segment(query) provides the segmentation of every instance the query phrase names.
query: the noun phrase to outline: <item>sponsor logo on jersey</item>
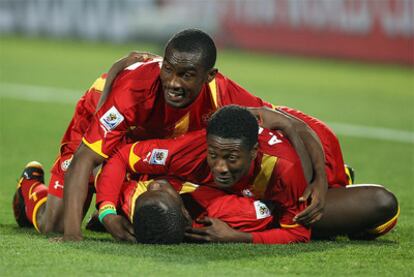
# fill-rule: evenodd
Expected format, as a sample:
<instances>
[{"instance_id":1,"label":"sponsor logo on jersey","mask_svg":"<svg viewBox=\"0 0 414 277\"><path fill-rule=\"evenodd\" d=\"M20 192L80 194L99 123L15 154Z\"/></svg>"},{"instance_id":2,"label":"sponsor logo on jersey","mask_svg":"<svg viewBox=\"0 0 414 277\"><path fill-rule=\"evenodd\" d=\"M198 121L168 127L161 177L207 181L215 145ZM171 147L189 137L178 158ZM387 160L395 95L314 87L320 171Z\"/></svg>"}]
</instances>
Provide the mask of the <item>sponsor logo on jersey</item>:
<instances>
[{"instance_id":1,"label":"sponsor logo on jersey","mask_svg":"<svg viewBox=\"0 0 414 277\"><path fill-rule=\"evenodd\" d=\"M68 167L69 168L71 161L73 157L73 156L71 157L70 158L66 160L61 163L61 168L63 171L67 171Z\"/></svg>"},{"instance_id":2,"label":"sponsor logo on jersey","mask_svg":"<svg viewBox=\"0 0 414 277\"><path fill-rule=\"evenodd\" d=\"M271 213L268 207L262 202L257 200L257 201L254 202L255 212L256 210L256 215L257 219L261 219L266 218L271 216Z\"/></svg>"},{"instance_id":3,"label":"sponsor logo on jersey","mask_svg":"<svg viewBox=\"0 0 414 277\"><path fill-rule=\"evenodd\" d=\"M166 149L153 149L151 155L149 163L155 165L165 165L168 155L168 150Z\"/></svg>"},{"instance_id":4,"label":"sponsor logo on jersey","mask_svg":"<svg viewBox=\"0 0 414 277\"><path fill-rule=\"evenodd\" d=\"M56 190L60 188L61 189L63 189L65 187L58 182L60 181L55 181L54 188Z\"/></svg>"},{"instance_id":5,"label":"sponsor logo on jersey","mask_svg":"<svg viewBox=\"0 0 414 277\"><path fill-rule=\"evenodd\" d=\"M115 106L112 106L100 119L102 126L104 126L107 131L111 131L115 129L124 119L124 118L121 113L117 110Z\"/></svg>"}]
</instances>

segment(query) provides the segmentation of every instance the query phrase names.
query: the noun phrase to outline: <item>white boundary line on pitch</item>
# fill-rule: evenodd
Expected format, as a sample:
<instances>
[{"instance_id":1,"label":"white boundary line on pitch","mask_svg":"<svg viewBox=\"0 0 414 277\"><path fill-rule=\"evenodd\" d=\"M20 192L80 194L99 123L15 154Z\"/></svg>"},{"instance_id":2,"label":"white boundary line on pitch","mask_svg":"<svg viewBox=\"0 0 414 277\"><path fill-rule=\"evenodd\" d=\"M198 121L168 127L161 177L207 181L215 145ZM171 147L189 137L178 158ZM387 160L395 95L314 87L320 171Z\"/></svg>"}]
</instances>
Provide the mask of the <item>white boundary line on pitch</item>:
<instances>
[{"instance_id":1,"label":"white boundary line on pitch","mask_svg":"<svg viewBox=\"0 0 414 277\"><path fill-rule=\"evenodd\" d=\"M9 83L0 83L0 97L36 102L71 104L77 103L77 101L84 92L80 90L56 88L43 86L26 85ZM352 137L373 139L414 144L414 132L392 129L366 126L334 122L327 122L330 127L339 135Z\"/></svg>"}]
</instances>

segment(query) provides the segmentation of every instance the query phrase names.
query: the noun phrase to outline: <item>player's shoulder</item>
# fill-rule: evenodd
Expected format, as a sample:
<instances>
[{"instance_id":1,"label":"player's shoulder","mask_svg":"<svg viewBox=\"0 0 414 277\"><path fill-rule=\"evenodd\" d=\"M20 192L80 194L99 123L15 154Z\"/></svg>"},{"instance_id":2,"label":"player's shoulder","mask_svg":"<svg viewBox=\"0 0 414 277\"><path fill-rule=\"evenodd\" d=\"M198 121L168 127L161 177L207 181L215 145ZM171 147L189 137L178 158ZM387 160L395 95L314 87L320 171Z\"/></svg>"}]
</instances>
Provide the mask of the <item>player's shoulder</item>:
<instances>
[{"instance_id":1,"label":"player's shoulder","mask_svg":"<svg viewBox=\"0 0 414 277\"><path fill-rule=\"evenodd\" d=\"M286 137L281 133L277 131L270 130L260 127L259 130L259 135L258 139L259 147L259 151L269 156L274 156L279 160L288 163L294 164L300 162L300 160L294 148Z\"/></svg>"},{"instance_id":2,"label":"player's shoulder","mask_svg":"<svg viewBox=\"0 0 414 277\"><path fill-rule=\"evenodd\" d=\"M121 72L114 82L111 90L109 98L114 104L116 106L124 112L131 110L131 116L135 118L136 109L140 109L141 113L143 113L145 109L149 111L152 109L156 96L159 84L160 61L150 61L152 62L136 63L128 67Z\"/></svg>"},{"instance_id":3,"label":"player's shoulder","mask_svg":"<svg viewBox=\"0 0 414 277\"><path fill-rule=\"evenodd\" d=\"M158 79L160 71L161 64L161 60L153 60L146 62L138 62L131 65L124 69L120 74L119 78L117 78L115 85L120 85L124 87L126 86L129 90L134 91L143 91L149 89L154 82Z\"/></svg>"}]
</instances>

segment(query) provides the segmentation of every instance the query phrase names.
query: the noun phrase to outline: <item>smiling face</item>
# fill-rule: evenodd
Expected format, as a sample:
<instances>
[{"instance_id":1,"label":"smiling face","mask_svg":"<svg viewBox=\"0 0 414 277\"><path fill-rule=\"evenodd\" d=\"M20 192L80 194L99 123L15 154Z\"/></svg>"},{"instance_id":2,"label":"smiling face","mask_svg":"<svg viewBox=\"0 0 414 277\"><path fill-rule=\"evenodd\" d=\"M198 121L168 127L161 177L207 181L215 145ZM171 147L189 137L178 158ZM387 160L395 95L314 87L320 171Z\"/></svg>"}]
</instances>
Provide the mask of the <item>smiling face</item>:
<instances>
[{"instance_id":1,"label":"smiling face","mask_svg":"<svg viewBox=\"0 0 414 277\"><path fill-rule=\"evenodd\" d=\"M242 139L227 139L212 135L208 135L207 140L208 150L207 159L210 169L214 177L215 184L221 189L229 188L235 184L248 173L250 167L252 162L256 157L257 153L257 146L254 146L252 150L248 150L244 144Z\"/></svg>"},{"instance_id":2,"label":"smiling face","mask_svg":"<svg viewBox=\"0 0 414 277\"><path fill-rule=\"evenodd\" d=\"M166 103L175 108L185 108L195 101L201 90L203 85L213 80L216 74L217 70L215 69L206 70L201 62L202 56L201 52L182 52L172 49L167 48L160 73L160 77Z\"/></svg>"}]
</instances>

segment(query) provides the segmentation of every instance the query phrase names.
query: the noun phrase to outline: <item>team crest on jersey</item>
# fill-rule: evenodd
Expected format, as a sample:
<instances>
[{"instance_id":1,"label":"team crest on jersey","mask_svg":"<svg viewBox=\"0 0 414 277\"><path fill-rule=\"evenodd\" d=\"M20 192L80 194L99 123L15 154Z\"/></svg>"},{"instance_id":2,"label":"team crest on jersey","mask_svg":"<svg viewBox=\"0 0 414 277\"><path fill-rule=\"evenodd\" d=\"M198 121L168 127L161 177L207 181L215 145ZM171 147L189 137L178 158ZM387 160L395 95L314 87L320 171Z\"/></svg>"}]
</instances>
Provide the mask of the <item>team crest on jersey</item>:
<instances>
[{"instance_id":1,"label":"team crest on jersey","mask_svg":"<svg viewBox=\"0 0 414 277\"><path fill-rule=\"evenodd\" d=\"M271 216L271 213L269 209L263 202L259 201L255 201L254 204L257 219L261 219L266 218Z\"/></svg>"},{"instance_id":2,"label":"team crest on jersey","mask_svg":"<svg viewBox=\"0 0 414 277\"><path fill-rule=\"evenodd\" d=\"M149 163L155 165L165 165L168 155L168 150L166 149L153 149L151 155Z\"/></svg>"},{"instance_id":3,"label":"team crest on jersey","mask_svg":"<svg viewBox=\"0 0 414 277\"><path fill-rule=\"evenodd\" d=\"M116 106L112 106L100 119L101 124L104 126L107 131L111 131L115 129L124 119L124 118L120 113L115 107Z\"/></svg>"},{"instance_id":4,"label":"team crest on jersey","mask_svg":"<svg viewBox=\"0 0 414 277\"><path fill-rule=\"evenodd\" d=\"M68 167L69 168L71 161L73 157L72 155L70 158L66 160L61 163L61 167L62 171L67 171Z\"/></svg>"}]
</instances>

